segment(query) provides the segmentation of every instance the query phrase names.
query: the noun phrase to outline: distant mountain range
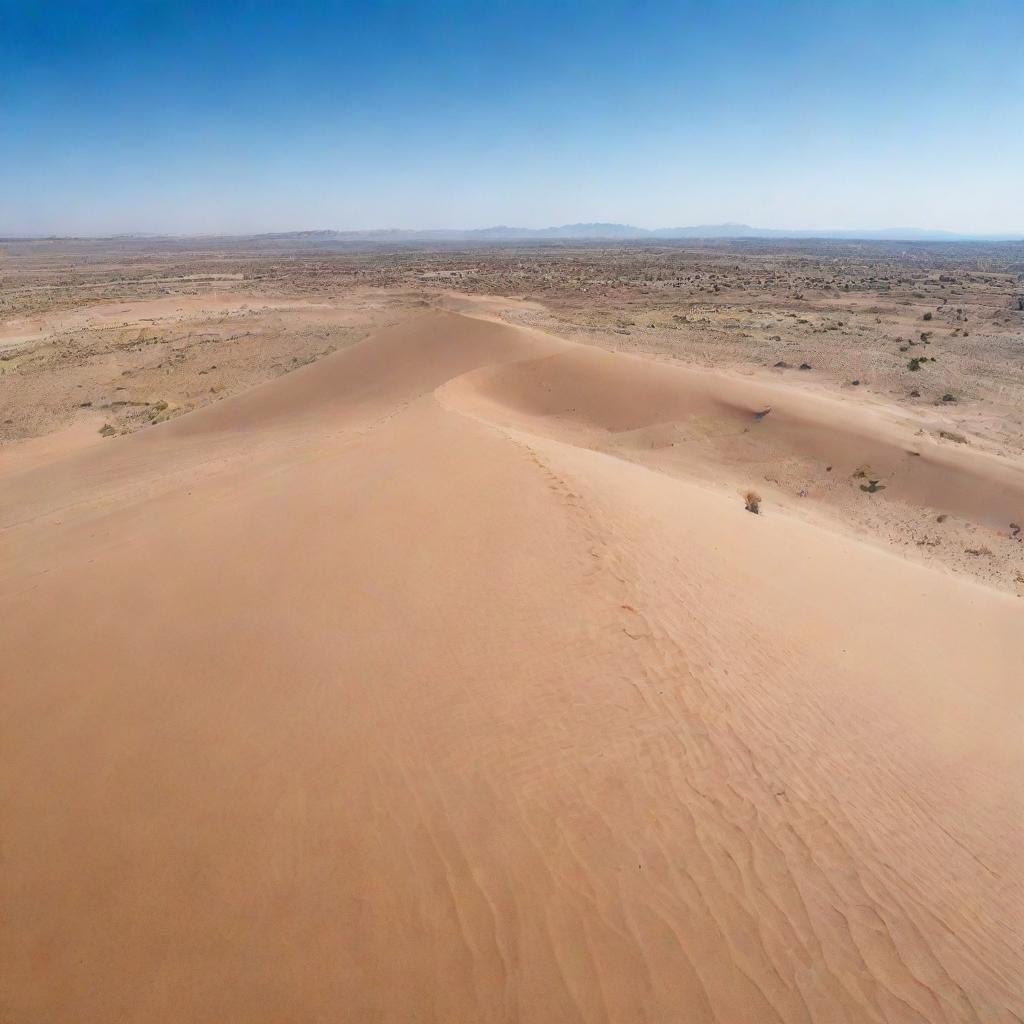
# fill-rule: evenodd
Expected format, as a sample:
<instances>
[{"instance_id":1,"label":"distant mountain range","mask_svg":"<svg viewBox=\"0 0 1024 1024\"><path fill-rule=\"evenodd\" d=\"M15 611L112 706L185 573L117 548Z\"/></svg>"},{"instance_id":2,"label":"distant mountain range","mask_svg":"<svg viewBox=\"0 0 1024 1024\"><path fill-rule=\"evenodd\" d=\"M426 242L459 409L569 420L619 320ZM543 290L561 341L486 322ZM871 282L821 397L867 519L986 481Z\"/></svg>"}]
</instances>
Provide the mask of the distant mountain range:
<instances>
[{"instance_id":1,"label":"distant mountain range","mask_svg":"<svg viewBox=\"0 0 1024 1024\"><path fill-rule=\"evenodd\" d=\"M616 241L632 240L799 239L928 242L1024 242L1024 233L976 234L909 228L807 230L763 228L733 222L649 229L619 223L595 222L536 228L513 227L504 225L475 229L442 229L315 230L244 234L165 235L146 233L136 233L106 236L107 240L122 241L170 240L175 241L229 239L239 240L252 239L284 242L294 241L398 244L435 241L460 242L569 240ZM33 236L0 237L0 241L31 240ZM58 240L65 236L35 236L35 240Z\"/></svg>"},{"instance_id":2,"label":"distant mountain range","mask_svg":"<svg viewBox=\"0 0 1024 1024\"><path fill-rule=\"evenodd\" d=\"M625 224L596 222L536 228L498 226L476 229L431 229L417 230L387 229L363 231L337 231L333 230L274 233L258 237L293 239L386 242L421 241L560 240L757 239L818 239L908 241L1009 241L1024 240L1024 235L1004 234L964 234L946 231L903 228L838 230L806 230L759 228L739 223L727 223L653 229L647 229Z\"/></svg>"}]
</instances>

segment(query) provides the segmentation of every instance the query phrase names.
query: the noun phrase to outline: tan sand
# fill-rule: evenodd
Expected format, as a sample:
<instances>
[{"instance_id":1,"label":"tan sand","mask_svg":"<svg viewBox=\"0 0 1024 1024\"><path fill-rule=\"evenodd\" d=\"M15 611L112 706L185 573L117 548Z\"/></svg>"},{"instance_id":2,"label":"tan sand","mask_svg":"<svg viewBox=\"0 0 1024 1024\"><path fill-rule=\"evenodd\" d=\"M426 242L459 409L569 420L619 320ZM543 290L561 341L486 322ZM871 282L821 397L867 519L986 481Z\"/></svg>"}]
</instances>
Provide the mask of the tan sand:
<instances>
[{"instance_id":1,"label":"tan sand","mask_svg":"<svg viewBox=\"0 0 1024 1024\"><path fill-rule=\"evenodd\" d=\"M148 323L170 320L176 323L189 316L208 315L213 312L228 314L246 310L253 305L252 300L238 297L229 293L221 295L216 293L199 297L178 295L155 299L129 301L80 306L65 310L56 310L35 316L14 318L0 323L0 349L15 347L23 344L45 340L57 332L70 331L87 327L115 327L143 319ZM260 304L269 308L305 306L314 309L323 308L323 304L281 303L272 301Z\"/></svg>"},{"instance_id":2,"label":"tan sand","mask_svg":"<svg viewBox=\"0 0 1024 1024\"><path fill-rule=\"evenodd\" d=\"M931 446L907 458L900 422L853 417L846 405L592 350L457 312L430 312L271 383L145 431L8 471L0 480L2 671L0 1017L13 1022L712 1022L1012 1021L1024 1018L1023 607L1016 597L912 562L780 508L743 511L745 425L762 457L855 459L866 444L909 504L950 503L1004 518L1020 506L1021 476L978 453ZM709 438L692 457L661 434Z\"/></svg>"}]
</instances>

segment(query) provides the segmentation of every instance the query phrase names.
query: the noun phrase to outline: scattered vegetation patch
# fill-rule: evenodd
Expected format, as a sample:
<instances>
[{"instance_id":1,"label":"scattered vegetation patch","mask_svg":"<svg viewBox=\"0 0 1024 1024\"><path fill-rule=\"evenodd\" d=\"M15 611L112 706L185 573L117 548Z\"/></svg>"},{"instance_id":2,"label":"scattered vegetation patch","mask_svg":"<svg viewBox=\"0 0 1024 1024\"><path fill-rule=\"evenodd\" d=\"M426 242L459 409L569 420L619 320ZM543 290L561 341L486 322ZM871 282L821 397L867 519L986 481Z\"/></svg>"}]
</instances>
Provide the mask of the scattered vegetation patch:
<instances>
[{"instance_id":1,"label":"scattered vegetation patch","mask_svg":"<svg viewBox=\"0 0 1024 1024\"><path fill-rule=\"evenodd\" d=\"M745 506L745 510L754 514L760 514L761 497L755 490L748 490L744 496Z\"/></svg>"},{"instance_id":2,"label":"scattered vegetation patch","mask_svg":"<svg viewBox=\"0 0 1024 1024\"><path fill-rule=\"evenodd\" d=\"M151 423L154 424L167 420L179 409L178 403L160 400L151 405L147 413Z\"/></svg>"}]
</instances>

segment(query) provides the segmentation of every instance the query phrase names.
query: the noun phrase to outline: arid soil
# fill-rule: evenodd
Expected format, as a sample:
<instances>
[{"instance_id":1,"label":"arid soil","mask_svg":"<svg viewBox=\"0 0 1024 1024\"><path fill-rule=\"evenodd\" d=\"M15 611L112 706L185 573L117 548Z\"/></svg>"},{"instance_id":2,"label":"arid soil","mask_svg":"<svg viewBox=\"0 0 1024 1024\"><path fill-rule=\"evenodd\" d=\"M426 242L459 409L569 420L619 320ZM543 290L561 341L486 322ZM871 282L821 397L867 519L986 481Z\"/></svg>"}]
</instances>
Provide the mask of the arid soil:
<instances>
[{"instance_id":1,"label":"arid soil","mask_svg":"<svg viewBox=\"0 0 1024 1024\"><path fill-rule=\"evenodd\" d=\"M108 242L22 242L0 246L0 465L26 464L68 447L136 430L228 397L352 343L426 305L460 309L461 296L490 297L492 315L570 340L794 387L802 393L835 395L870 420L893 419L913 428L907 458L922 450L968 448L1017 464L1024 450L1024 245L806 242L541 247L356 249L276 239L161 242L128 239ZM847 475L832 466L827 444L813 458L742 437L729 455L747 462L747 483L772 504L804 516L808 504L825 506L838 524L907 554L1024 595L1024 548L1019 514L979 520L954 508L900 502L895 463L875 464L864 449ZM715 466L728 439L707 437L706 426L696 421L648 441L713 482L725 479ZM714 451L694 467L693 454L710 446Z\"/></svg>"},{"instance_id":2,"label":"arid soil","mask_svg":"<svg viewBox=\"0 0 1024 1024\"><path fill-rule=\"evenodd\" d=\"M1021 251L1012 247L918 248L814 246L343 252L131 242L11 244L4 257L0 475L0 835L0 1020L37 1021L695 1022L1012 1022L1024 1019L1024 679L1022 377Z\"/></svg>"}]
</instances>

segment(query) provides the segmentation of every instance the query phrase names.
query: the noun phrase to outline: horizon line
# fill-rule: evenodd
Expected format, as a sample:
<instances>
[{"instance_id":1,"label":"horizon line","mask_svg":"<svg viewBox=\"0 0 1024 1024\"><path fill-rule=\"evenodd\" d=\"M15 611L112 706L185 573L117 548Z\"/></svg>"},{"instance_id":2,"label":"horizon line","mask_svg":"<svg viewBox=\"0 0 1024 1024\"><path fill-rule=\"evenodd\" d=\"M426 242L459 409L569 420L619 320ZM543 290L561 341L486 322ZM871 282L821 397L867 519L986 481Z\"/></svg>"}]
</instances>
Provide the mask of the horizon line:
<instances>
[{"instance_id":1,"label":"horizon line","mask_svg":"<svg viewBox=\"0 0 1024 1024\"><path fill-rule=\"evenodd\" d=\"M588 221L529 227L502 223L473 228L435 227L313 228L229 230L176 233L147 230L134 230L89 234L2 232L0 243L46 241L184 240L306 237L311 236L346 236L354 240L373 240L374 236L404 235L445 240L440 236L491 237L497 239L502 231L525 239L550 237L557 232L581 231L579 235L563 234L558 236L562 241L574 238L616 240L659 239L779 240L894 241L1024 241L1024 231L979 231L905 226L866 228L835 228L757 227L741 222L729 221L649 228L627 223L608 221Z\"/></svg>"}]
</instances>

